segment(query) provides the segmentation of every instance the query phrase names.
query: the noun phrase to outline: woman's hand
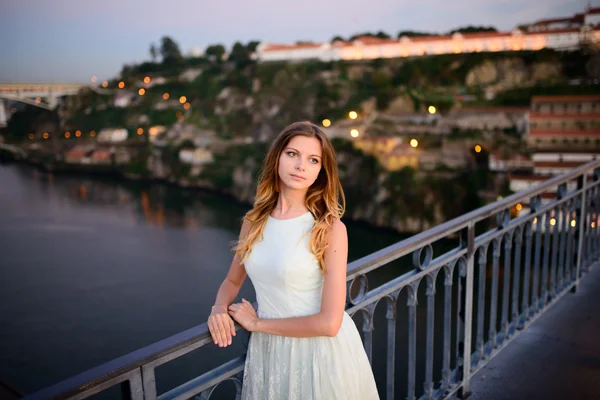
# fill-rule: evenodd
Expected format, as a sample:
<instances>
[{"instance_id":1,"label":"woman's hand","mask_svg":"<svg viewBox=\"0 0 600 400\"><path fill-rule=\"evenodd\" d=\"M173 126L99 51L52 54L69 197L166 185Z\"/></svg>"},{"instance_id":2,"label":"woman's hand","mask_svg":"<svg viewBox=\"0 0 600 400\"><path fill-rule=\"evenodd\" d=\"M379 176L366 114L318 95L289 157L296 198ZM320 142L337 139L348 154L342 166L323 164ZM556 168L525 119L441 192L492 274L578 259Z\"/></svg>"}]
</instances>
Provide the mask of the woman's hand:
<instances>
[{"instance_id":1,"label":"woman's hand","mask_svg":"<svg viewBox=\"0 0 600 400\"><path fill-rule=\"evenodd\" d=\"M215 345L216 344L220 347L225 347L232 344L232 336L236 336L234 323L230 316L228 315L226 306L213 306L211 314L208 320L208 327Z\"/></svg>"},{"instance_id":2,"label":"woman's hand","mask_svg":"<svg viewBox=\"0 0 600 400\"><path fill-rule=\"evenodd\" d=\"M242 303L236 303L229 306L229 315L235 319L239 324L249 332L254 332L258 318L256 312L253 307L252 304L244 299L242 299Z\"/></svg>"}]
</instances>

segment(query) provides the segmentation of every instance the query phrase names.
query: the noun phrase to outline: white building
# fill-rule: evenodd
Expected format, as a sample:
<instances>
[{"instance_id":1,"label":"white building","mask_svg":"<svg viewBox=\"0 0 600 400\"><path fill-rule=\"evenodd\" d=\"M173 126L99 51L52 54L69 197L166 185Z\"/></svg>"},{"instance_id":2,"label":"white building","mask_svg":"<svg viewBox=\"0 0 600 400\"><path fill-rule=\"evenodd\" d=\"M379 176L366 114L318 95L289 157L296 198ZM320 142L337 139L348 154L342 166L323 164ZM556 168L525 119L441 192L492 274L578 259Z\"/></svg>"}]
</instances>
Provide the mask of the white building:
<instances>
[{"instance_id":1,"label":"white building","mask_svg":"<svg viewBox=\"0 0 600 400\"><path fill-rule=\"evenodd\" d=\"M263 42L257 48L254 57L260 61L297 61L313 59L322 61L374 59L381 58L393 58L439 54L507 51L538 50L549 48L560 50L567 50L579 46L583 41L600 42L600 8L588 8L585 12L572 17L538 21L530 25L526 31L517 29L507 32L456 33L452 35L443 35L412 37L402 37L398 39L384 39L366 36L360 37L351 42L339 41L328 43L275 44Z\"/></svg>"},{"instance_id":2,"label":"white building","mask_svg":"<svg viewBox=\"0 0 600 400\"><path fill-rule=\"evenodd\" d=\"M100 142L109 142L113 143L122 142L126 140L128 136L128 130L123 128L115 129L107 128L109 129L102 129L98 134L96 139Z\"/></svg>"}]
</instances>

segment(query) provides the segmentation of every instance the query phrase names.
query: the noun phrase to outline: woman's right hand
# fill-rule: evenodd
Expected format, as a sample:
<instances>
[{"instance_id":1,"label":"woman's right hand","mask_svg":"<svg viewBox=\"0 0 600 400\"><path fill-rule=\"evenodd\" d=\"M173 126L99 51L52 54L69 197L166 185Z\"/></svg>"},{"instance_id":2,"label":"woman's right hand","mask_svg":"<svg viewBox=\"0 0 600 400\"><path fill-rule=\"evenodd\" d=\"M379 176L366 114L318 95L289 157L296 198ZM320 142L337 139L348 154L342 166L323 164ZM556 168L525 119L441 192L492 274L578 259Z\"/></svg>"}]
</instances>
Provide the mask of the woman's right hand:
<instances>
[{"instance_id":1,"label":"woman's right hand","mask_svg":"<svg viewBox=\"0 0 600 400\"><path fill-rule=\"evenodd\" d=\"M228 315L228 310L226 306L218 306L216 305L212 307L211 313L208 319L208 327L214 343L220 347L225 347L232 344L232 336L236 336L236 335L233 319Z\"/></svg>"}]
</instances>

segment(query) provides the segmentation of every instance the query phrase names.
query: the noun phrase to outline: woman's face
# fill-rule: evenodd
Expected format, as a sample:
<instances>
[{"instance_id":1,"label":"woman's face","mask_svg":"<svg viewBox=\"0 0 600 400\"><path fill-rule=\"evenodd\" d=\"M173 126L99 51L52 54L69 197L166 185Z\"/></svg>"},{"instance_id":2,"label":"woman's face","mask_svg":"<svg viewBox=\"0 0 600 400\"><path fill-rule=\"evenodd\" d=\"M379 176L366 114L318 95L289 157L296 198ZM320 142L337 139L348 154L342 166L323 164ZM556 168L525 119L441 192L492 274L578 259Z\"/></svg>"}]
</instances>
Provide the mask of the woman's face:
<instances>
[{"instance_id":1,"label":"woman's face","mask_svg":"<svg viewBox=\"0 0 600 400\"><path fill-rule=\"evenodd\" d=\"M315 182L322 167L322 147L320 141L314 137L308 137L299 135L292 138L282 151L280 155L278 173L281 182L284 186L294 190L306 190Z\"/></svg>"}]
</instances>

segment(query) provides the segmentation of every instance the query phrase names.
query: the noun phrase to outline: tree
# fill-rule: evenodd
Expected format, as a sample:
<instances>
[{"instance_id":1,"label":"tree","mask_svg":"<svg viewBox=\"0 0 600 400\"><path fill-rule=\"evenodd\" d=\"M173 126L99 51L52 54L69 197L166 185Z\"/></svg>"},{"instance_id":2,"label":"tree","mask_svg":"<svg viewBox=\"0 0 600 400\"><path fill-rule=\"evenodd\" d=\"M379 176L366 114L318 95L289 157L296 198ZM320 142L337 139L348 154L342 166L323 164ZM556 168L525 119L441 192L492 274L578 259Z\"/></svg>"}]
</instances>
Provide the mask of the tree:
<instances>
[{"instance_id":1,"label":"tree","mask_svg":"<svg viewBox=\"0 0 600 400\"><path fill-rule=\"evenodd\" d=\"M250 59L249 52L249 51L246 46L242 45L240 42L236 42L233 46L229 56L228 59L234 62L239 63L243 63L249 60Z\"/></svg>"},{"instance_id":2,"label":"tree","mask_svg":"<svg viewBox=\"0 0 600 400\"><path fill-rule=\"evenodd\" d=\"M206 48L205 53L209 58L214 58L218 61L222 59L222 58L225 53L225 49L223 45L219 44L215 45L211 45Z\"/></svg>"},{"instance_id":3,"label":"tree","mask_svg":"<svg viewBox=\"0 0 600 400\"><path fill-rule=\"evenodd\" d=\"M179 47L176 42L169 37L166 36L161 39L161 44L160 51L162 58L163 64L176 64L180 62L183 58L180 51Z\"/></svg>"},{"instance_id":4,"label":"tree","mask_svg":"<svg viewBox=\"0 0 600 400\"><path fill-rule=\"evenodd\" d=\"M488 32L497 32L496 28L492 26L487 27L485 26L472 26L468 25L470 26L462 27L458 28L449 32L450 35L456 33L469 33Z\"/></svg>"},{"instance_id":5,"label":"tree","mask_svg":"<svg viewBox=\"0 0 600 400\"><path fill-rule=\"evenodd\" d=\"M374 36L383 39L389 39L390 37L390 35L382 31L380 31Z\"/></svg>"},{"instance_id":6,"label":"tree","mask_svg":"<svg viewBox=\"0 0 600 400\"><path fill-rule=\"evenodd\" d=\"M331 39L331 43L335 42L336 41L344 41L346 40L342 37L338 35L336 36L335 36Z\"/></svg>"},{"instance_id":7,"label":"tree","mask_svg":"<svg viewBox=\"0 0 600 400\"><path fill-rule=\"evenodd\" d=\"M260 43L260 41L251 41L247 44L246 48L247 47L248 52L255 52L257 48L257 47Z\"/></svg>"},{"instance_id":8,"label":"tree","mask_svg":"<svg viewBox=\"0 0 600 400\"><path fill-rule=\"evenodd\" d=\"M150 47L150 55L153 62L157 62L156 61L158 55L158 52L156 47L153 42Z\"/></svg>"},{"instance_id":9,"label":"tree","mask_svg":"<svg viewBox=\"0 0 600 400\"><path fill-rule=\"evenodd\" d=\"M410 31L400 31L397 35L398 38L400 38L404 36L410 37L427 36L433 36L437 35L436 33L420 32L416 31L412 31L408 30Z\"/></svg>"}]
</instances>

